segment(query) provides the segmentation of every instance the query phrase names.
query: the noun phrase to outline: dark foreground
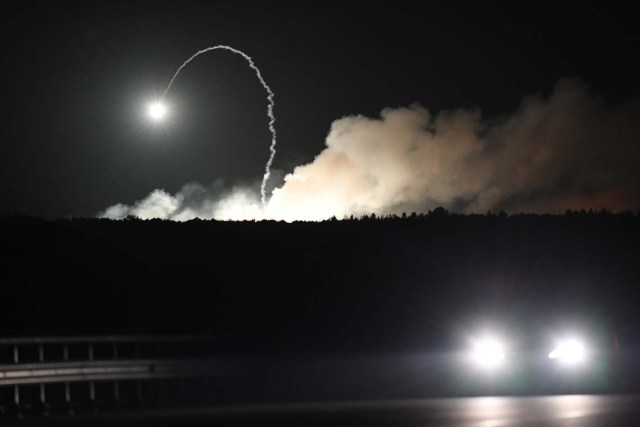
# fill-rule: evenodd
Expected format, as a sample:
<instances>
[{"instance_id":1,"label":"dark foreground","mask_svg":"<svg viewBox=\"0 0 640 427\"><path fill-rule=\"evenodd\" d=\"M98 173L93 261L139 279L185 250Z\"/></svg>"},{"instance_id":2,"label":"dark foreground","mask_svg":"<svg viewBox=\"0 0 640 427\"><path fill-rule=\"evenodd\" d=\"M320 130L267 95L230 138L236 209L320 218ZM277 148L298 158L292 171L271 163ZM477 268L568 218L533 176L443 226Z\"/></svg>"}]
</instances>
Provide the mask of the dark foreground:
<instances>
[{"instance_id":1,"label":"dark foreground","mask_svg":"<svg viewBox=\"0 0 640 427\"><path fill-rule=\"evenodd\" d=\"M133 412L104 415L98 414L69 417L28 418L13 421L10 425L39 425L82 424L121 425L126 424L171 425L256 426L274 425L281 426L471 426L484 427L507 426L640 426L640 397L627 396L563 395L539 397L490 397L408 400L374 402L247 406L209 407L188 409L161 410L150 412Z\"/></svg>"}]
</instances>

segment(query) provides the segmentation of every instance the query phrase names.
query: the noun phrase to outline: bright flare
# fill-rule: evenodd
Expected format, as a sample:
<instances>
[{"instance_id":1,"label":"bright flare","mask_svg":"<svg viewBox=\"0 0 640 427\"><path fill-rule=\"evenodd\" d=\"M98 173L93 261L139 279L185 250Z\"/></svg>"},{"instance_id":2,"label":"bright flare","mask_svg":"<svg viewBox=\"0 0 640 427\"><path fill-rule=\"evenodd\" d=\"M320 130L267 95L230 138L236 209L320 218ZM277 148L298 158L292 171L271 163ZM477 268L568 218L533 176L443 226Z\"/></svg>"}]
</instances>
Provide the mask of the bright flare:
<instances>
[{"instance_id":1,"label":"bright flare","mask_svg":"<svg viewBox=\"0 0 640 427\"><path fill-rule=\"evenodd\" d=\"M482 340L474 343L473 356L474 361L479 365L483 367L491 368L502 363L505 357L504 348L501 343L493 339L486 338Z\"/></svg>"},{"instance_id":2,"label":"bright flare","mask_svg":"<svg viewBox=\"0 0 640 427\"><path fill-rule=\"evenodd\" d=\"M580 362L584 360L585 356L585 350L583 345L579 342L575 340L569 340L561 343L554 349L549 353L548 357L551 359L558 359L563 362L574 363Z\"/></svg>"},{"instance_id":3,"label":"bright flare","mask_svg":"<svg viewBox=\"0 0 640 427\"><path fill-rule=\"evenodd\" d=\"M158 102L154 103L151 103L148 108L148 113L149 117L155 121L160 121L166 116L167 110L166 106Z\"/></svg>"}]
</instances>

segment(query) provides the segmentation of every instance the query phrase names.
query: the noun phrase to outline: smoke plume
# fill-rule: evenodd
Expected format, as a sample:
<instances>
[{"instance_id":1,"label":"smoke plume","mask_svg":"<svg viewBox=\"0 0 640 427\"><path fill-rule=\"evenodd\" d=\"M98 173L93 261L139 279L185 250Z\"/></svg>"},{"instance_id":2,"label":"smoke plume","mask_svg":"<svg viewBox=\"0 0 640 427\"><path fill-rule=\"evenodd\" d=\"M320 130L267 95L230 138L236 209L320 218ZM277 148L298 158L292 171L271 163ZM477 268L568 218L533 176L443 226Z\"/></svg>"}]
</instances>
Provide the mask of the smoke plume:
<instances>
[{"instance_id":1,"label":"smoke plume","mask_svg":"<svg viewBox=\"0 0 640 427\"><path fill-rule=\"evenodd\" d=\"M262 205L266 206L266 189L271 173L271 169L276 153L277 135L275 127L276 118L273 110L275 109L274 93L264 79L260 70L251 57L242 51L227 45L215 45L198 51L186 60L175 72L160 99L164 99L176 79L187 65L199 56L206 53L218 50L222 50L229 51L244 58L247 62L249 66L254 72L260 83L267 93L267 98L268 104L267 108L268 126L272 138L269 147L269 156L266 165L260 188L261 200Z\"/></svg>"},{"instance_id":2,"label":"smoke plume","mask_svg":"<svg viewBox=\"0 0 640 427\"><path fill-rule=\"evenodd\" d=\"M633 102L612 106L590 93L582 82L575 80L559 81L549 97L535 96L525 98L513 114L499 119L484 120L479 110L460 110L444 111L434 115L418 104L403 108L384 108L379 118L350 116L334 121L326 139L326 148L310 163L296 167L273 192L266 207L261 206L259 193L254 188L235 188L225 192L218 184L208 188L190 183L173 196L159 189L130 206L119 204L109 208L100 215L113 219L133 215L143 218L190 219L194 217L239 220L246 219L319 220L335 217L340 218L374 213L378 215L423 212L441 206L455 212L482 213L489 211L561 213L567 210L608 208L613 211L640 209L640 103Z\"/></svg>"}]
</instances>

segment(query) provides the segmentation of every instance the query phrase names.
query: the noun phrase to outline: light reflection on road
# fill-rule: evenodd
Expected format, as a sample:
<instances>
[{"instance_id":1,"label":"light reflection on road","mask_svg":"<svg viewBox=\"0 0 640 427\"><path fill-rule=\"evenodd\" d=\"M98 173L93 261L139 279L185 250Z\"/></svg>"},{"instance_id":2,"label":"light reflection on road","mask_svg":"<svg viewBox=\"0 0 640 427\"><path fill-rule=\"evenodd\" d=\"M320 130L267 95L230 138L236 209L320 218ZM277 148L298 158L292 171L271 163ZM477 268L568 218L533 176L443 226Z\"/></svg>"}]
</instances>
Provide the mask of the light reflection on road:
<instances>
[{"instance_id":1,"label":"light reflection on road","mask_svg":"<svg viewBox=\"0 0 640 427\"><path fill-rule=\"evenodd\" d=\"M141 424L156 425L202 425L215 427L272 426L287 427L291 426L378 427L534 427L567 427L640 426L640 396L561 395L557 396L523 397L486 397L396 400L386 401L342 402L214 406L189 408L160 409L115 413L105 417L98 415L88 416L65 417L63 421L81 425L98 421L103 425Z\"/></svg>"},{"instance_id":2,"label":"light reflection on road","mask_svg":"<svg viewBox=\"0 0 640 427\"><path fill-rule=\"evenodd\" d=\"M457 404L452 401L448 413L453 418L458 418L452 413L458 410L460 415L458 419L461 425L477 427L494 427L524 425L564 426L596 426L596 417L601 415L612 416L622 407L617 400L625 398L613 397L581 395L566 395L564 396L527 397L484 397L464 399L460 399ZM444 415L444 419L450 418Z\"/></svg>"}]
</instances>

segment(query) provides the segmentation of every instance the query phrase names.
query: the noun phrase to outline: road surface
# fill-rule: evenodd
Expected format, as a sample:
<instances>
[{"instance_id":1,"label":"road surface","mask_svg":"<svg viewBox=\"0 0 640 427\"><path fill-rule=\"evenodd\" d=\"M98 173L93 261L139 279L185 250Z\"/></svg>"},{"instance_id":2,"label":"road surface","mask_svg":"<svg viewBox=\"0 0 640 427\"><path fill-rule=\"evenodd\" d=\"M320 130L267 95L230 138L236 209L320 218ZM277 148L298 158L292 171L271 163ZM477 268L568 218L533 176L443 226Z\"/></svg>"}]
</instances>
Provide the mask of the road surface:
<instances>
[{"instance_id":1,"label":"road surface","mask_svg":"<svg viewBox=\"0 0 640 427\"><path fill-rule=\"evenodd\" d=\"M196 425L219 426L391 426L489 427L508 426L561 426L565 427L608 426L640 426L640 396L563 395L538 397L487 397L344 403L327 403L276 405L210 407L86 415L38 417L9 421L6 425L48 425L97 423L101 425Z\"/></svg>"}]
</instances>

